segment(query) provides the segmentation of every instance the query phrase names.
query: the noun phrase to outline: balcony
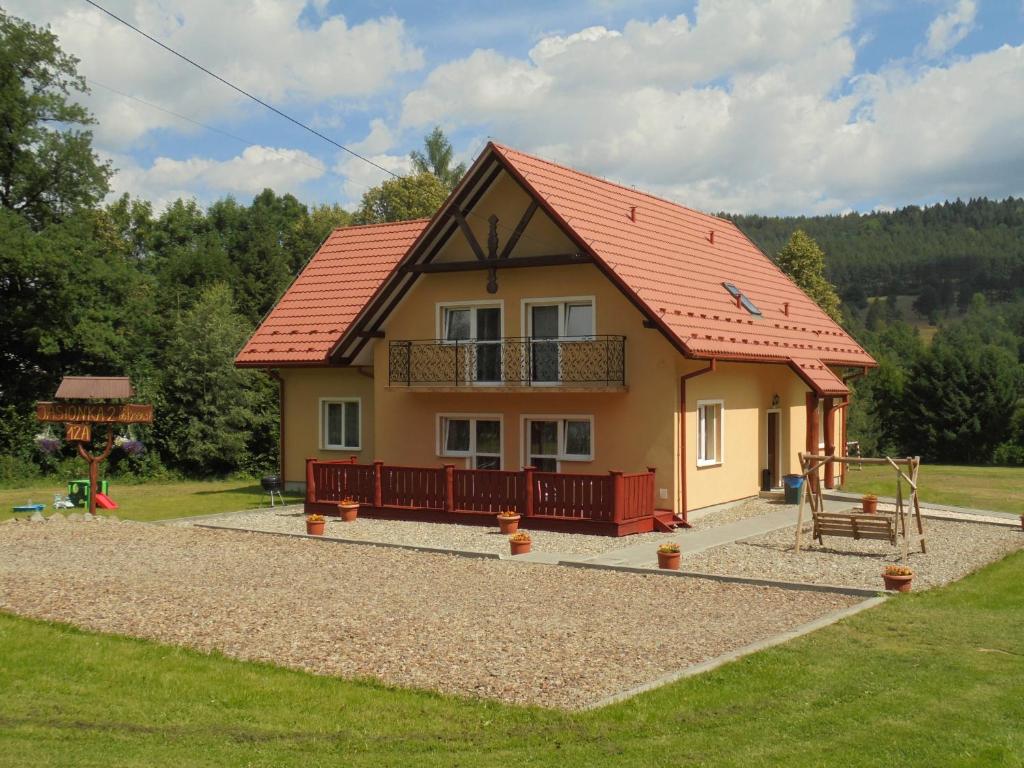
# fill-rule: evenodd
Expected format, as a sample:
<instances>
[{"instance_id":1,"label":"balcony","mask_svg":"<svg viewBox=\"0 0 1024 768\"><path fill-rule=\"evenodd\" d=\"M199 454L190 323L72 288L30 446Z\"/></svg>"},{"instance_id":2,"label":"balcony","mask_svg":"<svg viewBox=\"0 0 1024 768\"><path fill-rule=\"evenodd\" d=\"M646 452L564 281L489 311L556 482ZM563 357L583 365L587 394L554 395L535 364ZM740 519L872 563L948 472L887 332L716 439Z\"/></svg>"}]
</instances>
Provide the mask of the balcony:
<instances>
[{"instance_id":1,"label":"balcony","mask_svg":"<svg viewBox=\"0 0 1024 768\"><path fill-rule=\"evenodd\" d=\"M493 340L394 340L389 343L389 387L435 391L453 389L540 391L553 388L562 391L621 391L625 389L625 336L598 336L543 338L505 338Z\"/></svg>"}]
</instances>

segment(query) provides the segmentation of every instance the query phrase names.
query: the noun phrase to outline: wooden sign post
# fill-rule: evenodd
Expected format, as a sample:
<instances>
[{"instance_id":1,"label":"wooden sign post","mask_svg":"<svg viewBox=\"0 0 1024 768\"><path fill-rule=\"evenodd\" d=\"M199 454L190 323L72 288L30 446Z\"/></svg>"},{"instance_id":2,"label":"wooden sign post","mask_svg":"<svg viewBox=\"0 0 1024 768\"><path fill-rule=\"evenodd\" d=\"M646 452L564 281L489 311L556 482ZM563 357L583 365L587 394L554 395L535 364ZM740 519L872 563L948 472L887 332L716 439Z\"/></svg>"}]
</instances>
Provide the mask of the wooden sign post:
<instances>
[{"instance_id":1,"label":"wooden sign post","mask_svg":"<svg viewBox=\"0 0 1024 768\"><path fill-rule=\"evenodd\" d=\"M114 443L114 432L116 425L131 424L150 424L153 420L153 406L146 404L122 403L91 403L41 402L36 405L36 419L46 423L65 423L66 441L76 443L79 455L88 463L89 475L89 496L88 511L95 516L98 485L99 464L109 457ZM107 436L104 450L96 456L84 447L92 440L93 428L97 424L107 424ZM73 396L85 399L94 399L89 391L92 384L88 377L67 377L61 386L62 390L70 378L74 379L73 385L79 389ZM111 381L123 387L126 394L132 391L126 379L106 379L99 382L100 386L110 386ZM56 397L62 397L60 388Z\"/></svg>"}]
</instances>

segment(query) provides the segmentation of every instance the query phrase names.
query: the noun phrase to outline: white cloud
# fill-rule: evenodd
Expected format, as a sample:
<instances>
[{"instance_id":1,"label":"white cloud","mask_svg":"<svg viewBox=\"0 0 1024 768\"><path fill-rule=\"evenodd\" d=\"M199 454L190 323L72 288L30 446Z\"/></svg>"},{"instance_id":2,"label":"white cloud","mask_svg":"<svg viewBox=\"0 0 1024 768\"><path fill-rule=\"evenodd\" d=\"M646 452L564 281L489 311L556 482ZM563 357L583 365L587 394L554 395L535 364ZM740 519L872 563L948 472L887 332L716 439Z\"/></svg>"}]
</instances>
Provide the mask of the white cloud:
<instances>
[{"instance_id":1,"label":"white cloud","mask_svg":"<svg viewBox=\"0 0 1024 768\"><path fill-rule=\"evenodd\" d=\"M499 141L709 210L836 211L877 202L975 194L1020 194L1024 158L1024 47L1009 47L936 66L909 69L910 64L892 65L876 73L857 74L853 7L847 2L773 0L756 6L739 0L700 0L692 22L685 16L651 22L628 22L620 31L598 27L540 40L526 58L511 58L486 49L437 67L404 101L400 124L408 130L438 123L494 134ZM943 40L952 40L962 28L953 23Z\"/></svg>"},{"instance_id":2,"label":"white cloud","mask_svg":"<svg viewBox=\"0 0 1024 768\"><path fill-rule=\"evenodd\" d=\"M977 9L975 0L958 0L951 10L936 17L929 26L927 33L927 41L923 48L923 54L930 58L939 58L948 52L967 36L973 28Z\"/></svg>"},{"instance_id":3,"label":"white cloud","mask_svg":"<svg viewBox=\"0 0 1024 768\"><path fill-rule=\"evenodd\" d=\"M156 3L139 0L112 0L111 10L178 51L271 103L316 103L324 107L344 99L368 97L388 87L396 75L422 67L423 54L409 39L404 23L396 17L373 19L350 26L342 15L327 16L325 3L314 3L318 25L299 19L307 5L306 0L216 0L166 0ZM128 93L201 121L235 114L245 98L86 4L33 0L7 0L7 11L39 24L50 23L64 49L80 58L79 71ZM97 142L105 147L121 147L157 127L181 127L177 118L127 102L122 97L97 89L87 102L98 118Z\"/></svg>"},{"instance_id":4,"label":"white cloud","mask_svg":"<svg viewBox=\"0 0 1024 768\"><path fill-rule=\"evenodd\" d=\"M341 205L350 210L358 208L362 195L369 189L392 177L390 174L351 155L345 154L340 156L332 170L344 177L340 190L343 197ZM408 155L397 155L381 152L375 154L363 155L377 165L397 175L407 174L413 169Z\"/></svg>"},{"instance_id":5,"label":"white cloud","mask_svg":"<svg viewBox=\"0 0 1024 768\"><path fill-rule=\"evenodd\" d=\"M324 164L308 154L299 150L251 145L238 156L225 160L197 157L180 160L159 156L146 168L127 155L114 155L110 157L118 171L112 182L112 195L129 194L151 200L157 210L179 197L198 197L207 201L228 192L243 195L255 195L268 186L280 194L298 191L304 183L322 177L326 170Z\"/></svg>"}]
</instances>

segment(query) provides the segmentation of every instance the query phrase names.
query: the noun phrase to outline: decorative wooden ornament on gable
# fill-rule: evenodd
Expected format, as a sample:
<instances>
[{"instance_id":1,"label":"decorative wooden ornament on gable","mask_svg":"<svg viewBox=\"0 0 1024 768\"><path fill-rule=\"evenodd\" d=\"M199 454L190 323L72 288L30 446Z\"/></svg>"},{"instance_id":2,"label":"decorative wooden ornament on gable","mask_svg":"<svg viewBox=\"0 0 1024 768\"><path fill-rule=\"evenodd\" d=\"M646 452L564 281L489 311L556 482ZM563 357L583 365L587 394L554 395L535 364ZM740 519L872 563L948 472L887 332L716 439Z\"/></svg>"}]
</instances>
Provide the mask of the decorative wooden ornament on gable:
<instances>
[{"instance_id":1,"label":"decorative wooden ornament on gable","mask_svg":"<svg viewBox=\"0 0 1024 768\"><path fill-rule=\"evenodd\" d=\"M36 419L46 423L65 423L66 441L76 443L79 454L89 464L89 513L95 515L96 495L98 485L98 465L110 455L114 441L114 426L120 424L150 424L153 420L153 405L110 401L129 399L134 396L134 390L128 377L104 377L70 376L63 378L54 398L63 402L40 402L36 404ZM86 450L85 444L92 440L92 429L95 424L107 424L107 436L105 448L99 455L93 455Z\"/></svg>"}]
</instances>

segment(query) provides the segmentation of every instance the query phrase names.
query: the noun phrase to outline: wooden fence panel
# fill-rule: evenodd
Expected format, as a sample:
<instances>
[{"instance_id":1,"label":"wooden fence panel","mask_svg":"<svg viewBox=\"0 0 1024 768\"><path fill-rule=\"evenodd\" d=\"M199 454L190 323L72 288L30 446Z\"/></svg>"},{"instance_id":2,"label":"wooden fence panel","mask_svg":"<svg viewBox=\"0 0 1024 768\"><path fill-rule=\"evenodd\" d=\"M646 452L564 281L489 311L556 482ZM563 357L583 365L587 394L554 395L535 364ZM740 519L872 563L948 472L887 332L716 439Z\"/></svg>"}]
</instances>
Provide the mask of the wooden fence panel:
<instances>
[{"instance_id":1,"label":"wooden fence panel","mask_svg":"<svg viewBox=\"0 0 1024 768\"><path fill-rule=\"evenodd\" d=\"M443 468L427 468L392 466L384 465L382 469L382 500L384 506L394 506L406 508L421 507L434 510L445 509L445 476Z\"/></svg>"},{"instance_id":2,"label":"wooden fence panel","mask_svg":"<svg viewBox=\"0 0 1024 768\"><path fill-rule=\"evenodd\" d=\"M654 484L655 476L651 473L641 473L637 474L627 474L623 476L624 503L623 508L623 520L630 520L652 516L654 512Z\"/></svg>"},{"instance_id":3,"label":"wooden fence panel","mask_svg":"<svg viewBox=\"0 0 1024 768\"><path fill-rule=\"evenodd\" d=\"M518 509L522 495L523 473L510 471L455 469L454 474L454 509L458 511L489 512L495 513L509 509Z\"/></svg>"},{"instance_id":4,"label":"wooden fence panel","mask_svg":"<svg viewBox=\"0 0 1024 768\"><path fill-rule=\"evenodd\" d=\"M363 465L346 462L313 462L316 502L337 502L348 496L363 504L373 504L374 467L370 465Z\"/></svg>"},{"instance_id":5,"label":"wooden fence panel","mask_svg":"<svg viewBox=\"0 0 1024 768\"><path fill-rule=\"evenodd\" d=\"M612 497L612 484L609 476L535 472L534 477L535 490L534 495L534 508L536 515L566 519L605 521L611 521L613 512Z\"/></svg>"}]
</instances>

